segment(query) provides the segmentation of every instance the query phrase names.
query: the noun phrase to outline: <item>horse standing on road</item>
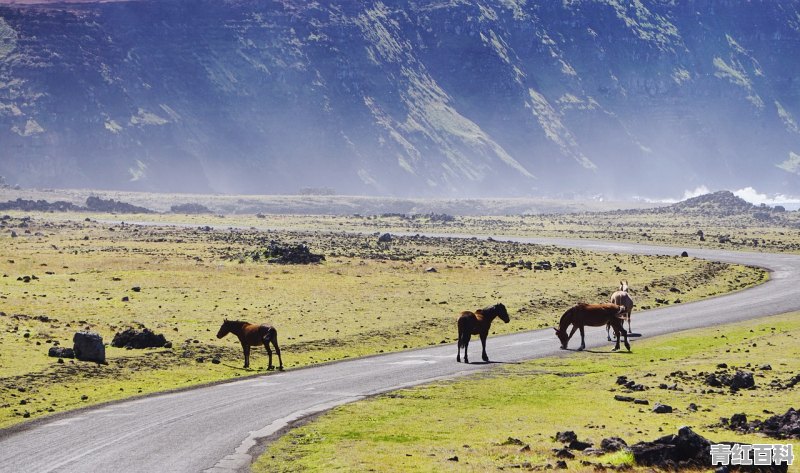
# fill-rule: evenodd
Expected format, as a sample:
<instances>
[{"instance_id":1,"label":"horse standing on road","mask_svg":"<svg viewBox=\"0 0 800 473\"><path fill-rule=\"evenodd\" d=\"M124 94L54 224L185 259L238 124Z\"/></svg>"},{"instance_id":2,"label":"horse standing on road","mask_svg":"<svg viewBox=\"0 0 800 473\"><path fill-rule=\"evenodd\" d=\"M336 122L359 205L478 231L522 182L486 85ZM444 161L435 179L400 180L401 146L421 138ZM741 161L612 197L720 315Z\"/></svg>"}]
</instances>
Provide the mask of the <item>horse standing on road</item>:
<instances>
[{"instance_id":1,"label":"horse standing on road","mask_svg":"<svg viewBox=\"0 0 800 473\"><path fill-rule=\"evenodd\" d=\"M243 349L245 362L244 363L244 368L249 368L249 363L250 347L263 345L266 349L269 358L267 370L273 370L271 343L274 347L279 360L279 370L283 370L281 355L277 340L277 332L275 328L269 325L263 324L259 325L241 321L230 321L225 319L220 328L216 337L220 339L229 333L232 333L238 337Z\"/></svg>"},{"instance_id":2,"label":"horse standing on road","mask_svg":"<svg viewBox=\"0 0 800 473\"><path fill-rule=\"evenodd\" d=\"M620 281L620 285L617 291L612 294L610 299L610 303L625 307L625 316L628 321L628 332L632 334L631 325L631 315L634 303L628 292L629 289L627 280ZM611 341L610 332L611 325L607 325L607 337L608 341Z\"/></svg>"},{"instance_id":3,"label":"horse standing on road","mask_svg":"<svg viewBox=\"0 0 800 473\"><path fill-rule=\"evenodd\" d=\"M461 313L457 320L458 332L458 347L457 362L461 362L461 349L463 346L464 352L464 362L469 364L467 352L471 335L479 335L482 343L482 360L488 363L489 359L486 350L486 341L491 324L497 316L507 324L510 319L506 309L502 303L497 304L483 309L476 310L475 312L465 311Z\"/></svg>"},{"instance_id":4,"label":"horse standing on road","mask_svg":"<svg viewBox=\"0 0 800 473\"><path fill-rule=\"evenodd\" d=\"M626 307L610 303L600 304L591 304L579 303L566 311L561 317L558 329L554 329L561 343L561 348L566 350L569 341L574 334L576 330L580 330L581 338L581 345L578 350L585 350L584 327L589 326L601 327L608 324L614 329L616 336L616 344L613 352L620 349L620 333L624 338L625 347L630 351L630 345L628 341L627 334L623 327L623 316ZM566 331L569 325L573 326L571 332L567 336Z\"/></svg>"}]
</instances>

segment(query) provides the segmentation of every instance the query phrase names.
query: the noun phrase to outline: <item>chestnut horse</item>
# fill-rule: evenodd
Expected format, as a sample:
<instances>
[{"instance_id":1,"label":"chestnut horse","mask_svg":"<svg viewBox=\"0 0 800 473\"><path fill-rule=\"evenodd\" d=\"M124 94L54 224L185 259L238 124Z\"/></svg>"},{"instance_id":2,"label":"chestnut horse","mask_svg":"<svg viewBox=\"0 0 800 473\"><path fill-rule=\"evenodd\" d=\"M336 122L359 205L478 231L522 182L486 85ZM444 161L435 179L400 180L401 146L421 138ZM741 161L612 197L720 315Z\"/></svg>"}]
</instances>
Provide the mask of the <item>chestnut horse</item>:
<instances>
[{"instance_id":1,"label":"chestnut horse","mask_svg":"<svg viewBox=\"0 0 800 473\"><path fill-rule=\"evenodd\" d=\"M260 325L252 324L242 321L230 321L225 319L220 328L216 337L220 339L229 333L232 333L238 337L243 349L245 362L244 363L244 368L249 368L249 363L250 347L264 345L268 354L269 358L267 370L274 369L272 361L272 351L269 345L271 343L274 347L279 360L279 370L283 370L281 355L277 340L277 332L275 328L264 324Z\"/></svg>"},{"instance_id":2,"label":"chestnut horse","mask_svg":"<svg viewBox=\"0 0 800 473\"><path fill-rule=\"evenodd\" d=\"M458 332L458 347L457 362L461 362L461 349L463 346L464 352L464 362L469 364L467 352L471 335L479 335L482 343L482 360L488 363L489 359L486 350L486 341L491 324L495 317L498 317L506 323L510 321L506 308L501 302L497 304L483 309L476 310L475 312L465 311L461 313L457 320Z\"/></svg>"},{"instance_id":3,"label":"chestnut horse","mask_svg":"<svg viewBox=\"0 0 800 473\"><path fill-rule=\"evenodd\" d=\"M596 304L579 303L566 311L561 317L558 329L554 329L561 343L561 348L566 349L569 341L574 334L576 330L580 330L581 338L581 345L579 350L585 349L584 330L585 326L601 327L608 324L614 329L616 336L616 343L614 351L619 350L620 346L620 334L623 334L625 347L630 351L630 345L628 341L627 334L623 327L623 316L626 307L610 303ZM569 325L574 325L571 331L567 337L566 330Z\"/></svg>"},{"instance_id":4,"label":"chestnut horse","mask_svg":"<svg viewBox=\"0 0 800 473\"><path fill-rule=\"evenodd\" d=\"M627 279L620 282L620 285L617 291L612 294L610 299L610 303L626 307L625 308L625 312L628 323L628 332L632 333L631 328L631 315L634 303L628 292L629 289ZM610 332L610 325L607 325L607 335L608 341L611 341Z\"/></svg>"}]
</instances>

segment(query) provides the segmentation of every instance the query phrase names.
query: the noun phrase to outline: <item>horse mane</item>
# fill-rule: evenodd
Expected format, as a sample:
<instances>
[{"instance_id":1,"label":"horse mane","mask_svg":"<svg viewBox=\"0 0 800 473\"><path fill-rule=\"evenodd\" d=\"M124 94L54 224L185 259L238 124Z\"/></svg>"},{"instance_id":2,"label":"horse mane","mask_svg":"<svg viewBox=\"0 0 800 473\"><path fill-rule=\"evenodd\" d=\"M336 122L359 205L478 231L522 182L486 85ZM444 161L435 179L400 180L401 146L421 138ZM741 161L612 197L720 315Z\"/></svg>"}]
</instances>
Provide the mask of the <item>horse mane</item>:
<instances>
[{"instance_id":1,"label":"horse mane","mask_svg":"<svg viewBox=\"0 0 800 473\"><path fill-rule=\"evenodd\" d=\"M229 320L225 319L223 323L225 323L235 325L241 325L248 324L248 322L239 320Z\"/></svg>"}]
</instances>

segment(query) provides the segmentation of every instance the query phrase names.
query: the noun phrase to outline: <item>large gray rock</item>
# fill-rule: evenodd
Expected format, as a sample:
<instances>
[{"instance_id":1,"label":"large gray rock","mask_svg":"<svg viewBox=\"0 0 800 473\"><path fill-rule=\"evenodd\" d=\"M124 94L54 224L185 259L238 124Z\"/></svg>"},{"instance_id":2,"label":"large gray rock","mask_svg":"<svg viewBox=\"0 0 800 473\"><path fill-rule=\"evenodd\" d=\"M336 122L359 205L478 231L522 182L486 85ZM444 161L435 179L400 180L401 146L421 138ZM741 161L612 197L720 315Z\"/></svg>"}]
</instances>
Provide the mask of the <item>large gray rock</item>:
<instances>
[{"instance_id":1,"label":"large gray rock","mask_svg":"<svg viewBox=\"0 0 800 473\"><path fill-rule=\"evenodd\" d=\"M76 359L84 361L94 361L100 363L105 363L105 348L103 344L103 340L101 336L94 332L82 331L75 333L73 340L73 349Z\"/></svg>"}]
</instances>

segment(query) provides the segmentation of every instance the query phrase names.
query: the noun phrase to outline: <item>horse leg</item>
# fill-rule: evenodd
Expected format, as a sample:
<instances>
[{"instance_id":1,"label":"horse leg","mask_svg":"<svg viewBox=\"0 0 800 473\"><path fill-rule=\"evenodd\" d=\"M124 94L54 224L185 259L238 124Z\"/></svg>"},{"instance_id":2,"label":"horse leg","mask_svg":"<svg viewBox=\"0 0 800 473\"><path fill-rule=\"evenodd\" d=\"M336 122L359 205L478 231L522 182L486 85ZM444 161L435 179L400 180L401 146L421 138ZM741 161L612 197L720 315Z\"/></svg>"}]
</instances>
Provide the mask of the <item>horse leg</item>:
<instances>
[{"instance_id":1,"label":"horse leg","mask_svg":"<svg viewBox=\"0 0 800 473\"><path fill-rule=\"evenodd\" d=\"M579 328L581 337L581 344L578 350L581 351L585 349L585 331L584 326L580 326Z\"/></svg>"},{"instance_id":2,"label":"horse leg","mask_svg":"<svg viewBox=\"0 0 800 473\"><path fill-rule=\"evenodd\" d=\"M465 364L469 364L468 357L468 347L471 336L472 335L468 333L464 333L462 345L464 350L464 362Z\"/></svg>"},{"instance_id":3,"label":"horse leg","mask_svg":"<svg viewBox=\"0 0 800 473\"><path fill-rule=\"evenodd\" d=\"M457 362L461 362L461 357L462 339L463 335L460 327L458 331L457 348Z\"/></svg>"},{"instance_id":4,"label":"horse leg","mask_svg":"<svg viewBox=\"0 0 800 473\"><path fill-rule=\"evenodd\" d=\"M486 352L486 340L488 335L488 331L480 333L480 337L482 345L482 358L484 362L489 362L489 360L488 356Z\"/></svg>"},{"instance_id":5,"label":"horse leg","mask_svg":"<svg viewBox=\"0 0 800 473\"><path fill-rule=\"evenodd\" d=\"M630 333L632 333L631 324L632 307L630 310L629 308L627 312L628 326L629 326L628 331ZM624 328L624 323L623 326Z\"/></svg>"},{"instance_id":6,"label":"horse leg","mask_svg":"<svg viewBox=\"0 0 800 473\"><path fill-rule=\"evenodd\" d=\"M607 340L610 341L613 339L610 336L610 334L611 324L609 323L608 322L606 326L607 330Z\"/></svg>"},{"instance_id":7,"label":"horse leg","mask_svg":"<svg viewBox=\"0 0 800 473\"><path fill-rule=\"evenodd\" d=\"M281 353L277 340L277 332L274 332L272 339L272 343L275 349L277 356L279 360L279 365L278 370L281 371L283 370L283 366L282 362Z\"/></svg>"},{"instance_id":8,"label":"horse leg","mask_svg":"<svg viewBox=\"0 0 800 473\"><path fill-rule=\"evenodd\" d=\"M612 351L618 351L620 347L620 330L624 330L622 328L622 322L616 322L618 323L614 324L614 329L616 338L616 342L615 346Z\"/></svg>"},{"instance_id":9,"label":"horse leg","mask_svg":"<svg viewBox=\"0 0 800 473\"><path fill-rule=\"evenodd\" d=\"M629 352L631 351L630 346L628 339L628 334L629 333L624 330L623 326L620 327L623 336L624 338L624 344L626 348ZM618 337L617 346L619 343L619 339Z\"/></svg>"},{"instance_id":10,"label":"horse leg","mask_svg":"<svg viewBox=\"0 0 800 473\"><path fill-rule=\"evenodd\" d=\"M578 330L578 326L577 325L573 325L572 328L569 333L569 337L567 337L567 342L568 344L571 339L572 341L572 336L575 335L575 331ZM567 343L563 344L566 345L566 344Z\"/></svg>"},{"instance_id":11,"label":"horse leg","mask_svg":"<svg viewBox=\"0 0 800 473\"><path fill-rule=\"evenodd\" d=\"M269 345L270 343L270 339L267 335L264 339L263 343L268 355L268 365L267 370L273 370L274 368L272 362L272 351Z\"/></svg>"},{"instance_id":12,"label":"horse leg","mask_svg":"<svg viewBox=\"0 0 800 473\"><path fill-rule=\"evenodd\" d=\"M244 368L249 368L249 363L250 347L244 342L242 342L242 345L245 359Z\"/></svg>"}]
</instances>

